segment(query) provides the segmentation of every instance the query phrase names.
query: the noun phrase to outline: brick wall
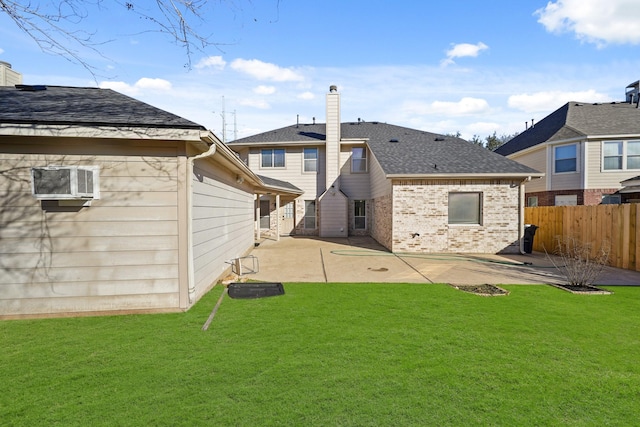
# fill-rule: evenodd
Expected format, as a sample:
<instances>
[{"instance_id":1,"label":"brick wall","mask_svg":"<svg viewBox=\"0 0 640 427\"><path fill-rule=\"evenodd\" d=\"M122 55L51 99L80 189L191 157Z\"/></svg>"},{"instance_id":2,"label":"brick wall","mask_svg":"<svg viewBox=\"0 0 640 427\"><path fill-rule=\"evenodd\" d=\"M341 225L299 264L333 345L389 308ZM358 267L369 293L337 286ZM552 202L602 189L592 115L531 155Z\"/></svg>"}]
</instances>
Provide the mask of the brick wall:
<instances>
[{"instance_id":1,"label":"brick wall","mask_svg":"<svg viewBox=\"0 0 640 427\"><path fill-rule=\"evenodd\" d=\"M371 226L371 236L379 243L386 248L390 250L392 249L392 196L390 194L371 200L371 205L372 218L370 222Z\"/></svg>"},{"instance_id":2,"label":"brick wall","mask_svg":"<svg viewBox=\"0 0 640 427\"><path fill-rule=\"evenodd\" d=\"M391 248L393 252L470 253L484 253L515 252L519 251L519 186L517 181L503 180L400 180L393 183L393 232ZM448 225L448 194L453 191L482 193L482 225Z\"/></svg>"}]
</instances>

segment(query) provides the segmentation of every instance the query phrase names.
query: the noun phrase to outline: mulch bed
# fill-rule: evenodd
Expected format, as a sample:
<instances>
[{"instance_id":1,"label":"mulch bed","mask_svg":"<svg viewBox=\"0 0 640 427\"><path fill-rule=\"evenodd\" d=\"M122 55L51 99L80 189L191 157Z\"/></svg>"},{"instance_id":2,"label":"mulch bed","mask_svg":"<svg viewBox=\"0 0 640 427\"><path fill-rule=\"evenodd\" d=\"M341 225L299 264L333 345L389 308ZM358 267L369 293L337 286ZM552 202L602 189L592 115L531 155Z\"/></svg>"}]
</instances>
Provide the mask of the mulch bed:
<instances>
[{"instance_id":1,"label":"mulch bed","mask_svg":"<svg viewBox=\"0 0 640 427\"><path fill-rule=\"evenodd\" d=\"M612 292L599 288L595 286L585 285L579 285L559 284L555 284L551 285L558 288L575 294L594 295L605 295L612 294Z\"/></svg>"},{"instance_id":2,"label":"mulch bed","mask_svg":"<svg viewBox=\"0 0 640 427\"><path fill-rule=\"evenodd\" d=\"M489 284L485 284L481 285L451 285L456 289L466 292L471 293L482 296L505 296L509 294L509 291L503 289L497 286Z\"/></svg>"}]
</instances>

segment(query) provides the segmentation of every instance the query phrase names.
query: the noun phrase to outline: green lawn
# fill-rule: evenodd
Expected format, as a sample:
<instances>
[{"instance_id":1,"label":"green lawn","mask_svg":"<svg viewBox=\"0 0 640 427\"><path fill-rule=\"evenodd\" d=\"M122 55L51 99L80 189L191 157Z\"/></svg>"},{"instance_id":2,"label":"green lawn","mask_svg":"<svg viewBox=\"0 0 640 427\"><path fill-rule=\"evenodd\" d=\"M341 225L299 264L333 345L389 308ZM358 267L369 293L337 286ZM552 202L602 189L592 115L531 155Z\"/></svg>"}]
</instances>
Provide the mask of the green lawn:
<instances>
[{"instance_id":1,"label":"green lawn","mask_svg":"<svg viewBox=\"0 0 640 427\"><path fill-rule=\"evenodd\" d=\"M200 330L222 291L218 286L188 313L0 322L0 425L49 426L183 425L188 426L382 426L557 425L624 426L637 424L640 417L640 288L615 287L613 295L578 296L547 286L504 286L512 293L506 297L479 297L442 285L370 284L285 284L286 295L249 301L225 298L208 331Z\"/></svg>"}]
</instances>

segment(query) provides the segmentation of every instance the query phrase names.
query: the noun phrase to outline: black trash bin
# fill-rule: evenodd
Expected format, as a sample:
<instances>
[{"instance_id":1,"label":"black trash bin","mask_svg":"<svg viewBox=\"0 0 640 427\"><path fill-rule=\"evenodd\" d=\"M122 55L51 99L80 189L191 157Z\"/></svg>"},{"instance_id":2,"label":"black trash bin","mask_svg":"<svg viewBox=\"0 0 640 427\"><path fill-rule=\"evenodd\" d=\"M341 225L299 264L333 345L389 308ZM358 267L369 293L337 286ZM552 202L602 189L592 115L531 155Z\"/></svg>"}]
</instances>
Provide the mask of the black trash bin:
<instances>
[{"instance_id":1,"label":"black trash bin","mask_svg":"<svg viewBox=\"0 0 640 427\"><path fill-rule=\"evenodd\" d=\"M525 225L523 243L525 253L530 254L532 253L533 245L534 238L536 231L539 227L535 225L527 224Z\"/></svg>"}]
</instances>

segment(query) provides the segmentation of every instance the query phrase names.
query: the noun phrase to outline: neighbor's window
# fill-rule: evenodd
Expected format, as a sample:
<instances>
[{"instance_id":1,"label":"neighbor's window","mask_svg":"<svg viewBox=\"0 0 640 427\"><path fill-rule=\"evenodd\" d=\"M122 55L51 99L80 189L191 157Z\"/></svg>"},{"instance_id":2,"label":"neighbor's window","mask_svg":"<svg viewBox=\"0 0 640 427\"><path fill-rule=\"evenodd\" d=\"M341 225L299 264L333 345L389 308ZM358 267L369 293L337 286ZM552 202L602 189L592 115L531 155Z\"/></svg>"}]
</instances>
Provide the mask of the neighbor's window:
<instances>
[{"instance_id":1,"label":"neighbor's window","mask_svg":"<svg viewBox=\"0 0 640 427\"><path fill-rule=\"evenodd\" d=\"M628 141L626 148L627 148L626 152L627 160L626 165L627 169L640 169L640 141Z\"/></svg>"},{"instance_id":2,"label":"neighbor's window","mask_svg":"<svg viewBox=\"0 0 640 427\"><path fill-rule=\"evenodd\" d=\"M454 192L449 193L448 204L448 224L473 224L480 225L481 223L482 201L482 193L478 192Z\"/></svg>"},{"instance_id":3,"label":"neighbor's window","mask_svg":"<svg viewBox=\"0 0 640 427\"><path fill-rule=\"evenodd\" d=\"M537 207L538 205L538 196L529 196L527 199L527 207Z\"/></svg>"},{"instance_id":4,"label":"neighbor's window","mask_svg":"<svg viewBox=\"0 0 640 427\"><path fill-rule=\"evenodd\" d=\"M366 147L352 147L351 164L351 173L362 173L367 172L367 154Z\"/></svg>"},{"instance_id":5,"label":"neighbor's window","mask_svg":"<svg viewBox=\"0 0 640 427\"><path fill-rule=\"evenodd\" d=\"M602 198L601 204L621 204L621 195L611 194L607 194L609 195L603 195Z\"/></svg>"},{"instance_id":6,"label":"neighbor's window","mask_svg":"<svg viewBox=\"0 0 640 427\"><path fill-rule=\"evenodd\" d=\"M318 154L318 148L304 148L303 153L304 160L303 169L304 172L317 172Z\"/></svg>"},{"instance_id":7,"label":"neighbor's window","mask_svg":"<svg viewBox=\"0 0 640 427\"><path fill-rule=\"evenodd\" d=\"M573 144L569 145L558 146L554 148L555 169L555 173L573 172L577 171L577 145Z\"/></svg>"},{"instance_id":8,"label":"neighbor's window","mask_svg":"<svg viewBox=\"0 0 640 427\"><path fill-rule=\"evenodd\" d=\"M354 229L366 229L366 205L365 200L354 200Z\"/></svg>"},{"instance_id":9,"label":"neighbor's window","mask_svg":"<svg viewBox=\"0 0 640 427\"><path fill-rule=\"evenodd\" d=\"M577 195L556 195L555 198L555 206L576 206L577 204Z\"/></svg>"},{"instance_id":10,"label":"neighbor's window","mask_svg":"<svg viewBox=\"0 0 640 427\"><path fill-rule=\"evenodd\" d=\"M613 141L611 142L605 142L603 148L603 170L619 170L623 169L623 141Z\"/></svg>"},{"instance_id":11,"label":"neighbor's window","mask_svg":"<svg viewBox=\"0 0 640 427\"><path fill-rule=\"evenodd\" d=\"M285 167L285 149L263 149L261 152L261 166L264 168L270 168Z\"/></svg>"},{"instance_id":12,"label":"neighbor's window","mask_svg":"<svg viewBox=\"0 0 640 427\"><path fill-rule=\"evenodd\" d=\"M316 229L316 200L305 200L304 228L309 229Z\"/></svg>"}]
</instances>

